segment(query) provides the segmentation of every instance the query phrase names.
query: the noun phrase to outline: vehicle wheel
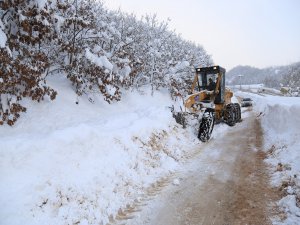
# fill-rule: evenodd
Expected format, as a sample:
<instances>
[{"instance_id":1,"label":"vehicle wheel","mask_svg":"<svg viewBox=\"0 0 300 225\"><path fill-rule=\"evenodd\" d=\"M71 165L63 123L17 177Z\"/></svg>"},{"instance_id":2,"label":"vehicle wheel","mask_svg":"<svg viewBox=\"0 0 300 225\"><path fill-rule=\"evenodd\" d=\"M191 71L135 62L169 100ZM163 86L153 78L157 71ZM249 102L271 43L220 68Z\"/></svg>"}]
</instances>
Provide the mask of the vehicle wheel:
<instances>
[{"instance_id":1,"label":"vehicle wheel","mask_svg":"<svg viewBox=\"0 0 300 225\"><path fill-rule=\"evenodd\" d=\"M239 104L238 103L234 103L236 115L236 122L241 122L241 108Z\"/></svg>"},{"instance_id":2,"label":"vehicle wheel","mask_svg":"<svg viewBox=\"0 0 300 225\"><path fill-rule=\"evenodd\" d=\"M211 134L213 130L215 122L214 110L206 110L204 113L200 123L198 135L198 139L199 139L203 142L205 142L209 140L211 136Z\"/></svg>"},{"instance_id":3,"label":"vehicle wheel","mask_svg":"<svg viewBox=\"0 0 300 225\"><path fill-rule=\"evenodd\" d=\"M225 109L224 115L224 119L229 126L234 126L236 122L236 117L235 108L233 104L231 103L227 105Z\"/></svg>"}]
</instances>

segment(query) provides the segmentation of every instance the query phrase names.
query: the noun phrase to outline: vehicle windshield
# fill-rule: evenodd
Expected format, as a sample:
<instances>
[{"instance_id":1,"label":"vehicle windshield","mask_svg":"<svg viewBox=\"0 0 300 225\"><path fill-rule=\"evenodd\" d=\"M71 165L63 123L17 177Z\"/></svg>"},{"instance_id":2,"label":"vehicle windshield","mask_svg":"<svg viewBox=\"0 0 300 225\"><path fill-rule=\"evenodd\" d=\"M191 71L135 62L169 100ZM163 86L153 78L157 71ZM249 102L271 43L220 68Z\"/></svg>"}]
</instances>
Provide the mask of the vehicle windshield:
<instances>
[{"instance_id":1,"label":"vehicle windshield","mask_svg":"<svg viewBox=\"0 0 300 225\"><path fill-rule=\"evenodd\" d=\"M217 74L209 74L201 73L199 74L198 75L198 88L197 86L198 91L207 90L211 91L215 89L216 83Z\"/></svg>"},{"instance_id":2,"label":"vehicle windshield","mask_svg":"<svg viewBox=\"0 0 300 225\"><path fill-rule=\"evenodd\" d=\"M206 89L210 91L214 91L216 87L216 81L217 75L215 74L207 74L207 87Z\"/></svg>"}]
</instances>

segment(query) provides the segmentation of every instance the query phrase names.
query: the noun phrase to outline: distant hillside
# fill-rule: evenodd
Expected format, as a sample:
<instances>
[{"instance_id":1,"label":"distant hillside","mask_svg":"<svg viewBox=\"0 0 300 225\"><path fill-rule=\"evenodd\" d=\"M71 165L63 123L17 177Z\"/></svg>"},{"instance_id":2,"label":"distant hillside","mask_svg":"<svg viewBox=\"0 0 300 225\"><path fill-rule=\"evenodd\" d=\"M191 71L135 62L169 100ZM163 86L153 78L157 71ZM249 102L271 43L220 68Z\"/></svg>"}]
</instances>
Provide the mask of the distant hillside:
<instances>
[{"instance_id":1,"label":"distant hillside","mask_svg":"<svg viewBox=\"0 0 300 225\"><path fill-rule=\"evenodd\" d=\"M295 63L285 66L277 66L261 69L249 66L242 66L240 65L234 68L227 72L227 83L230 85L234 85L242 83L243 84L254 84L263 83L269 87L278 88L282 85L287 85L290 83L287 80L291 73L295 73L299 74L300 70L300 62ZM239 75L243 75L240 79ZM298 76L292 76L295 77L300 77Z\"/></svg>"}]
</instances>

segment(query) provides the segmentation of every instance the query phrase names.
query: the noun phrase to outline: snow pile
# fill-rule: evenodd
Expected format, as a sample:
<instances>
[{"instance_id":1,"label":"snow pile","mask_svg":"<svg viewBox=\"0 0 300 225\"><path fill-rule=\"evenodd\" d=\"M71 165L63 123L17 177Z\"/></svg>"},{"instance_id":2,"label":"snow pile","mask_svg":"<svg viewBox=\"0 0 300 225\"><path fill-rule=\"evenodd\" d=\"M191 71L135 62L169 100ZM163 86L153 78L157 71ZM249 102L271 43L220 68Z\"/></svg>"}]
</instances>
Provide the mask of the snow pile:
<instances>
[{"instance_id":1,"label":"snow pile","mask_svg":"<svg viewBox=\"0 0 300 225\"><path fill-rule=\"evenodd\" d=\"M282 96L283 94L278 90L274 88L269 88L264 86L264 84L253 84L249 85L236 85L228 86L231 88L238 91L238 90L253 93L259 93L261 95L266 95L264 94L271 95L275 95Z\"/></svg>"},{"instance_id":2,"label":"snow pile","mask_svg":"<svg viewBox=\"0 0 300 225\"><path fill-rule=\"evenodd\" d=\"M276 95L280 96L284 95L280 92L282 91L276 90L278 89L263 87L265 88L261 88L257 90L259 91L256 92L263 94Z\"/></svg>"},{"instance_id":3,"label":"snow pile","mask_svg":"<svg viewBox=\"0 0 300 225\"><path fill-rule=\"evenodd\" d=\"M136 93L124 94L123 101L110 105L97 95L93 96L96 104L91 104L88 99L82 98L78 99L72 90L68 81L62 76L58 76L48 82L57 89L59 94L54 102L46 101L39 103L23 100L24 105L28 106L28 112L12 127L5 125L0 127L0 202L1 206L0 215L1 224L9 225L20 224L105 224L114 218L118 211L141 196L150 185L161 177L169 175L185 157L183 156L193 147L200 144L193 132L181 129L175 122L167 106L172 105L167 93L155 92L153 97Z\"/></svg>"},{"instance_id":4,"label":"snow pile","mask_svg":"<svg viewBox=\"0 0 300 225\"><path fill-rule=\"evenodd\" d=\"M258 116L261 117L261 122L265 135L265 148L268 152L269 157L266 161L273 167L272 180L272 184L284 192L285 197L280 200L278 204L287 214L288 216L286 220L282 222L276 222L276 224L300 224L300 98L292 97L269 96L263 97L252 94L247 94L247 97L251 97L254 101L254 106L258 112Z\"/></svg>"},{"instance_id":5,"label":"snow pile","mask_svg":"<svg viewBox=\"0 0 300 225\"><path fill-rule=\"evenodd\" d=\"M239 89L242 88L240 89L252 90L254 91L260 89L260 88L264 88L264 84L249 84L247 85L230 85L228 86L235 89Z\"/></svg>"}]
</instances>

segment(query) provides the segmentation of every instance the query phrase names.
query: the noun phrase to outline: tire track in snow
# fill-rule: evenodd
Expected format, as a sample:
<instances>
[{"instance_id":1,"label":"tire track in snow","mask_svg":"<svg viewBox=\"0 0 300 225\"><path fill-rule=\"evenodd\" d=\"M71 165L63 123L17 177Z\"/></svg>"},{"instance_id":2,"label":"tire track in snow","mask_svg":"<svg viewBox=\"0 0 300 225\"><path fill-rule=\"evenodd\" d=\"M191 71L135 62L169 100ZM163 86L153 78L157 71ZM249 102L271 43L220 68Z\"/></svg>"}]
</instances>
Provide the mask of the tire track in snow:
<instances>
[{"instance_id":1,"label":"tire track in snow","mask_svg":"<svg viewBox=\"0 0 300 225\"><path fill-rule=\"evenodd\" d=\"M271 224L270 215L277 213L274 209L274 203L279 197L277 192L269 186L268 168L264 162L265 154L262 150L263 134L259 121L253 113L250 113L251 116L245 119L243 123L231 128L226 135L219 139L214 140L207 144L204 150L199 149L196 152L204 154L193 153L189 157L192 161L191 166L187 165L187 170L178 171L173 177L181 177L181 183L179 186L169 187L152 193L155 198L151 203L144 206L142 211L138 213L140 217L124 223L124 224L183 225L242 225L246 224L251 225L267 225ZM167 183L171 183L171 175Z\"/></svg>"}]
</instances>

